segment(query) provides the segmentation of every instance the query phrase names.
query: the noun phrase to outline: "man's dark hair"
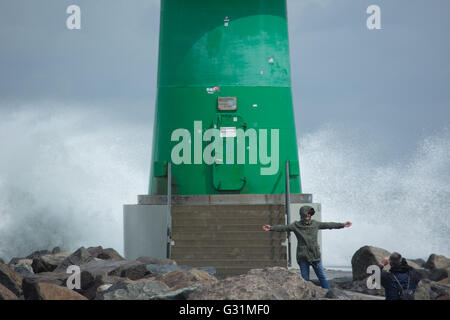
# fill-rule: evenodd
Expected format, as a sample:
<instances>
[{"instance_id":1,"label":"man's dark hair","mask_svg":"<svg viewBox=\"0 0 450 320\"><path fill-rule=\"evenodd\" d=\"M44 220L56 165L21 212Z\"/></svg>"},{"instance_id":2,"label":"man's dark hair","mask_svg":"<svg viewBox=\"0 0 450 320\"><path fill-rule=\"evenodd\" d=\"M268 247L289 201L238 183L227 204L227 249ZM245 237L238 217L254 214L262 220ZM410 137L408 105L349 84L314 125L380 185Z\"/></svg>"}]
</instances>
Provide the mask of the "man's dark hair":
<instances>
[{"instance_id":1,"label":"man's dark hair","mask_svg":"<svg viewBox=\"0 0 450 320\"><path fill-rule=\"evenodd\" d=\"M391 266L400 266L402 261L402 255L397 252L395 252L391 254L389 259Z\"/></svg>"},{"instance_id":2,"label":"man's dark hair","mask_svg":"<svg viewBox=\"0 0 450 320\"><path fill-rule=\"evenodd\" d=\"M308 215L309 213L312 217L315 213L315 212L314 208L312 208L308 211Z\"/></svg>"}]
</instances>

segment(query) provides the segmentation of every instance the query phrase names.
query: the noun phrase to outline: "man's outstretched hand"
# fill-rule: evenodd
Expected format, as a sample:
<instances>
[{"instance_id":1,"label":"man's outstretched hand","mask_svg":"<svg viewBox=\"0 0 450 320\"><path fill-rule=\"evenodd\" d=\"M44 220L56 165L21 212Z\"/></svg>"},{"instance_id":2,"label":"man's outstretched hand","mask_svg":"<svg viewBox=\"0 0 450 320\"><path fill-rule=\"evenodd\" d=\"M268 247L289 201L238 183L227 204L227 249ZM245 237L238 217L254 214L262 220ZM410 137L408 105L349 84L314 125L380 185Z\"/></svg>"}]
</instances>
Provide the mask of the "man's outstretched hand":
<instances>
[{"instance_id":1,"label":"man's outstretched hand","mask_svg":"<svg viewBox=\"0 0 450 320\"><path fill-rule=\"evenodd\" d=\"M270 231L270 225L265 225L262 227L264 231Z\"/></svg>"},{"instance_id":2,"label":"man's outstretched hand","mask_svg":"<svg viewBox=\"0 0 450 320\"><path fill-rule=\"evenodd\" d=\"M352 222L348 221L344 223L344 227L348 228L352 226Z\"/></svg>"}]
</instances>

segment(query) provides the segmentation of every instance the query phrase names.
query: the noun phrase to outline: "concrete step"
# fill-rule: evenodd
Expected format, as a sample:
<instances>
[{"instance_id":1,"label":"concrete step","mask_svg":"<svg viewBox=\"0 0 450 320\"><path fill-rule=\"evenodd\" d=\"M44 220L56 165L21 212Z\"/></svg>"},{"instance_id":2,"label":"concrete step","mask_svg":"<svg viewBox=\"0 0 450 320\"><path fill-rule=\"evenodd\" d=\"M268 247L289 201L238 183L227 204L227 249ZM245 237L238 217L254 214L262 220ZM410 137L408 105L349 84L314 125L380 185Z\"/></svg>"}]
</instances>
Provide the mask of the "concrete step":
<instances>
[{"instance_id":1,"label":"concrete step","mask_svg":"<svg viewBox=\"0 0 450 320\"><path fill-rule=\"evenodd\" d=\"M191 253L183 252L182 255L182 259L193 260L209 259L212 260L227 260L236 259L240 260L244 259L257 260L255 259L272 260L277 260L275 261L286 259L286 252L279 251L277 252L273 252L267 251L265 252L251 253L239 251L233 252L223 252L219 251L213 252L209 252L201 249L197 252L189 252ZM172 251L173 256L181 256L176 250Z\"/></svg>"},{"instance_id":2,"label":"concrete step","mask_svg":"<svg viewBox=\"0 0 450 320\"><path fill-rule=\"evenodd\" d=\"M230 222L230 224L216 224L210 225L206 224L202 226L189 224L190 223L184 224L179 224L179 221L177 221L177 225L172 228L173 233L182 232L186 233L221 232L230 232L234 231L247 232L257 232L262 231L262 225L264 225L260 223L252 224L242 224L235 221Z\"/></svg>"},{"instance_id":3,"label":"concrete step","mask_svg":"<svg viewBox=\"0 0 450 320\"><path fill-rule=\"evenodd\" d=\"M183 240L175 241L175 246L179 245L186 246L198 247L211 246L232 246L236 247L261 245L262 246L280 246L286 239L277 239L253 240L255 239L249 240L238 240L229 239L225 240L208 240L206 244L204 240Z\"/></svg>"},{"instance_id":4,"label":"concrete step","mask_svg":"<svg viewBox=\"0 0 450 320\"><path fill-rule=\"evenodd\" d=\"M172 249L172 258L180 265L187 265L195 267L206 266L215 267L219 276L242 274L251 269L278 266L287 266L286 248L283 244L286 240L286 233L264 232L261 227L266 224L274 225L285 224L286 219L284 205L211 205L207 206L174 206L172 212L172 238L174 242Z\"/></svg>"},{"instance_id":5,"label":"concrete step","mask_svg":"<svg viewBox=\"0 0 450 320\"><path fill-rule=\"evenodd\" d=\"M202 240L206 241L215 240L265 240L278 240L283 241L285 234L276 232L252 231L253 232L231 231L226 232L205 232L201 233L175 232L172 233L172 238L174 241L187 240Z\"/></svg>"},{"instance_id":6,"label":"concrete step","mask_svg":"<svg viewBox=\"0 0 450 320\"><path fill-rule=\"evenodd\" d=\"M184 259L177 261L177 265L182 265L194 267L205 267L212 266L218 268L230 267L249 268L249 269L262 268L277 266L283 266L287 265L287 260L266 260L256 259L252 260L248 259L238 260L212 260Z\"/></svg>"},{"instance_id":7,"label":"concrete step","mask_svg":"<svg viewBox=\"0 0 450 320\"><path fill-rule=\"evenodd\" d=\"M280 252L285 253L287 249L286 246L282 246L276 247L269 245L264 246L260 245L256 245L250 246L246 245L242 245L239 247L224 245L209 245L205 243L205 244L199 247L187 246L179 245L173 246L172 252L189 253L194 253L202 251L216 252L233 253L239 252L251 254L250 253L260 254L258 253L276 252Z\"/></svg>"},{"instance_id":8,"label":"concrete step","mask_svg":"<svg viewBox=\"0 0 450 320\"><path fill-rule=\"evenodd\" d=\"M210 215L221 216L226 215L232 217L255 216L253 217L272 215L284 215L285 213L284 205L214 205L210 206L172 206L172 215L199 215L206 214Z\"/></svg>"},{"instance_id":9,"label":"concrete step","mask_svg":"<svg viewBox=\"0 0 450 320\"><path fill-rule=\"evenodd\" d=\"M225 225L234 225L238 222L244 225L258 225L269 224L274 225L281 224L285 224L286 220L284 216L282 217L258 217L254 218L242 217L238 218L216 217L208 217L186 216L181 217L173 216L172 217L173 228L179 225L202 226Z\"/></svg>"}]
</instances>

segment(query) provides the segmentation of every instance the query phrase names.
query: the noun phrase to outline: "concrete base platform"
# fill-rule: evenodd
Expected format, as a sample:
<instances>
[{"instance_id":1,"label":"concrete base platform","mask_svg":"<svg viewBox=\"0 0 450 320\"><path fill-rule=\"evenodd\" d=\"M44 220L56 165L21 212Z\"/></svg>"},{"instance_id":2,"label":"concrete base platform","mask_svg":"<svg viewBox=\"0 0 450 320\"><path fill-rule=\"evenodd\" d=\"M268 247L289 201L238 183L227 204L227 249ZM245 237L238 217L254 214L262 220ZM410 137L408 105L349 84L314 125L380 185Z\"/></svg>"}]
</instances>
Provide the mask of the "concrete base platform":
<instances>
[{"instance_id":1,"label":"concrete base platform","mask_svg":"<svg viewBox=\"0 0 450 320\"><path fill-rule=\"evenodd\" d=\"M262 232L262 224L286 224L284 195L213 195L209 196L172 196L172 258L180 265L189 265L195 267L214 266L220 276L242 274L251 269L273 266L287 266L287 246L286 233ZM167 196L138 196L138 205L124 205L124 240L125 258L135 259L141 256L149 256L157 258L166 258L167 246L167 225L168 217ZM299 220L299 209L306 204L313 206L317 212L314 218L320 220L321 205L312 203L312 195L294 194L291 197L291 221ZM292 233L291 241L292 267L297 268L296 255L297 240Z\"/></svg>"}]
</instances>

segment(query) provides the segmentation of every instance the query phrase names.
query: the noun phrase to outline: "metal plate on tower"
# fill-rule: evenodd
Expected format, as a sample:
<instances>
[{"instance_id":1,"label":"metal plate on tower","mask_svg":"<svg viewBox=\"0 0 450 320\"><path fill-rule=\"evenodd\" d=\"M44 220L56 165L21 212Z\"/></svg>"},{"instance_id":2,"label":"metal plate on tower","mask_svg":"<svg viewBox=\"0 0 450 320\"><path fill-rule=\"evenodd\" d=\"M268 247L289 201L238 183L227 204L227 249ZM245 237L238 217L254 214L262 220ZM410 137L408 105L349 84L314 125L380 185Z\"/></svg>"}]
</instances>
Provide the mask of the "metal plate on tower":
<instances>
[{"instance_id":1,"label":"metal plate on tower","mask_svg":"<svg viewBox=\"0 0 450 320\"><path fill-rule=\"evenodd\" d=\"M218 100L218 110L221 111L236 111L237 109L237 98L235 97L219 97Z\"/></svg>"}]
</instances>

